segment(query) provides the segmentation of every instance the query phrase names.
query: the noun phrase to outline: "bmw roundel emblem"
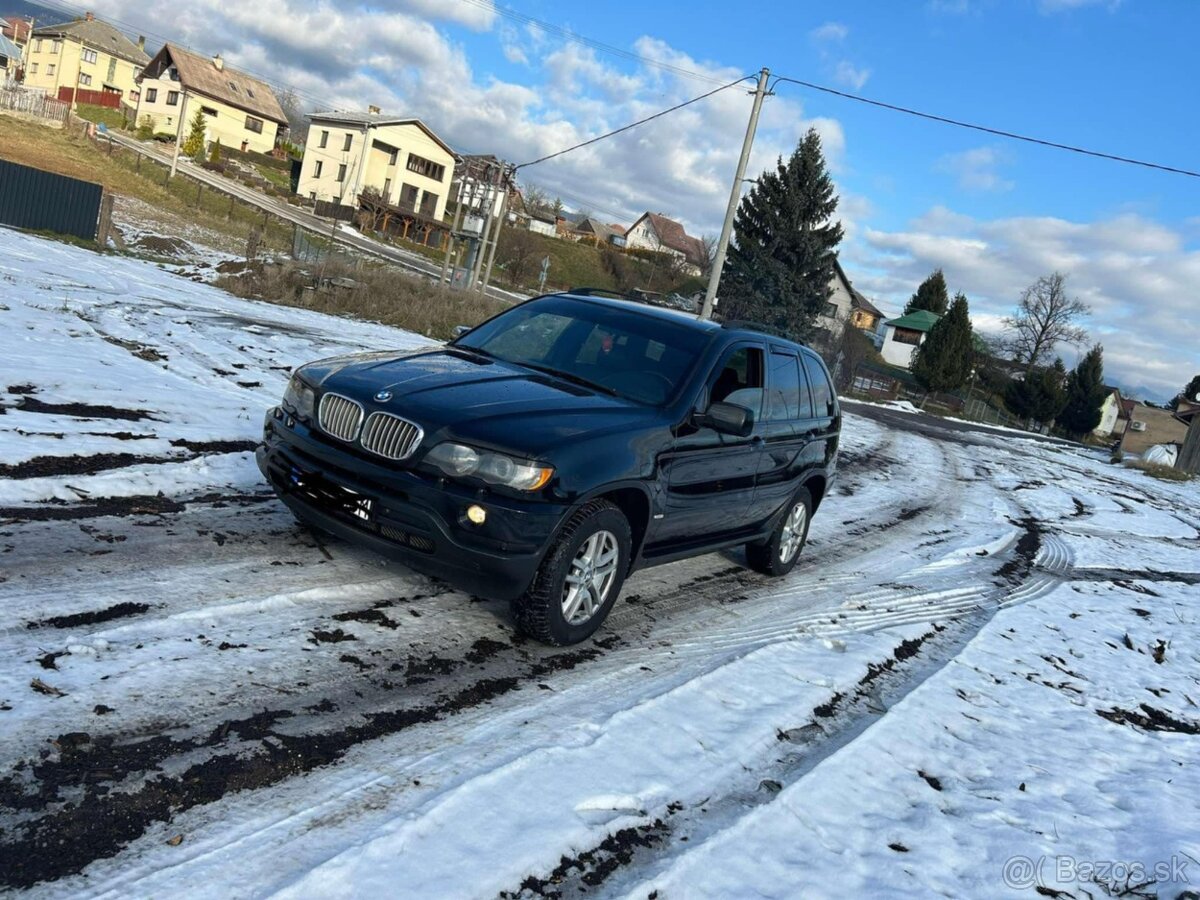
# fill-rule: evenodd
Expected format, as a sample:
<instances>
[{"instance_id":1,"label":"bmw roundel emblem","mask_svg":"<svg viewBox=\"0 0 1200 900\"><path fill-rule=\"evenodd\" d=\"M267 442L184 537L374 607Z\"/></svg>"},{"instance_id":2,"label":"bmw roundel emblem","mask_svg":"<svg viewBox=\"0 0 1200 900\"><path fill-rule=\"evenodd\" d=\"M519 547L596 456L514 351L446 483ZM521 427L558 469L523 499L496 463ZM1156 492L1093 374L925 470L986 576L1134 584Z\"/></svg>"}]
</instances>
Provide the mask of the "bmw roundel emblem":
<instances>
[{"instance_id":1,"label":"bmw roundel emblem","mask_svg":"<svg viewBox=\"0 0 1200 900\"><path fill-rule=\"evenodd\" d=\"M393 393L388 390L381 390L374 395L374 399L378 402L386 402L393 398Z\"/></svg>"}]
</instances>

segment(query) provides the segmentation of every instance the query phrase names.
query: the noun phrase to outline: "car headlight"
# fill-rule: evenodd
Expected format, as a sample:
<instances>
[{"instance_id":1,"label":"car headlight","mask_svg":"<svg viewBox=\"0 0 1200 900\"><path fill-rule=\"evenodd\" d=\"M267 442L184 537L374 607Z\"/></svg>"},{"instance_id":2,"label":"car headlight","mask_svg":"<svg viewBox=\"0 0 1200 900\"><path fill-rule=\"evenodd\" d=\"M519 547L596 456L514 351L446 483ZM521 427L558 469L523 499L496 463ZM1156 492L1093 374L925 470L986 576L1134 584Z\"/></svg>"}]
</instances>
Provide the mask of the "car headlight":
<instances>
[{"instance_id":1,"label":"car headlight","mask_svg":"<svg viewBox=\"0 0 1200 900\"><path fill-rule=\"evenodd\" d=\"M289 381L283 397L283 405L296 415L308 419L312 418L315 406L315 391L297 375L293 375Z\"/></svg>"},{"instance_id":2,"label":"car headlight","mask_svg":"<svg viewBox=\"0 0 1200 900\"><path fill-rule=\"evenodd\" d=\"M504 454L480 450L456 443L443 443L434 447L425 457L427 461L448 475L455 477L473 476L490 483L524 491L535 491L544 486L553 475L554 468L537 463L518 460Z\"/></svg>"}]
</instances>

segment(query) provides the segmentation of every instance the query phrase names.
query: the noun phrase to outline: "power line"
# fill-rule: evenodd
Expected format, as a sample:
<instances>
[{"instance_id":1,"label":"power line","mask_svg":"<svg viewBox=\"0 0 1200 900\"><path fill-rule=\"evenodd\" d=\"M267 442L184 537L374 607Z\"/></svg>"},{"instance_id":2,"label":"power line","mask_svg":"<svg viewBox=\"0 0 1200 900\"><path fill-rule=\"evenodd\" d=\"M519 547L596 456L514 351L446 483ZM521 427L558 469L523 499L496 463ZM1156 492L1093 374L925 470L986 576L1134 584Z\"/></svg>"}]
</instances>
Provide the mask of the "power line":
<instances>
[{"instance_id":1,"label":"power line","mask_svg":"<svg viewBox=\"0 0 1200 900\"><path fill-rule=\"evenodd\" d=\"M514 171L547 161L617 135L664 116L705 99L754 77L747 75L698 96L662 110L644 118L561 150L528 162L522 163L514 167Z\"/></svg>"},{"instance_id":2,"label":"power line","mask_svg":"<svg viewBox=\"0 0 1200 900\"><path fill-rule=\"evenodd\" d=\"M523 25L532 26L566 40L622 58L668 71L681 76L716 84L721 81L718 77L692 70L657 59L638 54L579 34L567 28L522 13L510 7L494 4L488 0L458 0L462 3L492 12Z\"/></svg>"},{"instance_id":3,"label":"power line","mask_svg":"<svg viewBox=\"0 0 1200 900\"><path fill-rule=\"evenodd\" d=\"M1063 150L1088 156L1186 176L1200 178L1199 172L1094 150L949 118L864 97L802 80L786 77L778 77L774 84L782 82L791 83L865 104L945 124L1046 147Z\"/></svg>"}]
</instances>

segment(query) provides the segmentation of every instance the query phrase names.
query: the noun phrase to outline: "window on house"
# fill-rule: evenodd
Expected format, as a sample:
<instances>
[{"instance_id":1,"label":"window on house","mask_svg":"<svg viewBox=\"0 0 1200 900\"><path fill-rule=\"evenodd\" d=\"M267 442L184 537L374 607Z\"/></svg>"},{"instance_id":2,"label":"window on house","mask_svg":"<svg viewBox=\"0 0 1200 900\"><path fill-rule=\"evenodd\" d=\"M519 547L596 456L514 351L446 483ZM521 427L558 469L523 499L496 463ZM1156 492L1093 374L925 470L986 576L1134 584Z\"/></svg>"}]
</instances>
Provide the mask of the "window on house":
<instances>
[{"instance_id":1,"label":"window on house","mask_svg":"<svg viewBox=\"0 0 1200 900\"><path fill-rule=\"evenodd\" d=\"M34 62L36 63L31 63L30 68L30 74L34 75L38 74L38 63Z\"/></svg>"},{"instance_id":2,"label":"window on house","mask_svg":"<svg viewBox=\"0 0 1200 900\"><path fill-rule=\"evenodd\" d=\"M344 141L343 150L348 152L351 148L353 139L353 134L346 134L344 137Z\"/></svg>"},{"instance_id":3,"label":"window on house","mask_svg":"<svg viewBox=\"0 0 1200 900\"><path fill-rule=\"evenodd\" d=\"M158 92L157 88L150 88L146 90L145 100L146 99L148 103L152 103L156 102Z\"/></svg>"},{"instance_id":4,"label":"window on house","mask_svg":"<svg viewBox=\"0 0 1200 900\"><path fill-rule=\"evenodd\" d=\"M823 311L823 315L828 318L836 319L839 313L837 305L832 302L826 302Z\"/></svg>"},{"instance_id":5,"label":"window on house","mask_svg":"<svg viewBox=\"0 0 1200 900\"><path fill-rule=\"evenodd\" d=\"M383 186L382 193L385 200L387 200L390 196L390 190L392 182L391 178L386 178Z\"/></svg>"},{"instance_id":6,"label":"window on house","mask_svg":"<svg viewBox=\"0 0 1200 900\"><path fill-rule=\"evenodd\" d=\"M340 183L344 182L347 168L346 164L339 164L336 181Z\"/></svg>"},{"instance_id":7,"label":"window on house","mask_svg":"<svg viewBox=\"0 0 1200 900\"><path fill-rule=\"evenodd\" d=\"M56 53L60 52L62 40L56 39L52 41L51 52Z\"/></svg>"},{"instance_id":8,"label":"window on house","mask_svg":"<svg viewBox=\"0 0 1200 900\"><path fill-rule=\"evenodd\" d=\"M130 99L135 106L140 100L140 91L132 90L130 93Z\"/></svg>"},{"instance_id":9,"label":"window on house","mask_svg":"<svg viewBox=\"0 0 1200 900\"><path fill-rule=\"evenodd\" d=\"M314 169L314 177L321 177L323 169L323 161L318 160L315 164Z\"/></svg>"},{"instance_id":10,"label":"window on house","mask_svg":"<svg viewBox=\"0 0 1200 900\"><path fill-rule=\"evenodd\" d=\"M166 101L167 105L174 106L178 104L179 92L175 91L169 91L167 95Z\"/></svg>"},{"instance_id":11,"label":"window on house","mask_svg":"<svg viewBox=\"0 0 1200 900\"><path fill-rule=\"evenodd\" d=\"M434 217L438 200L438 195L426 191L422 193L420 208L420 213L425 216Z\"/></svg>"},{"instance_id":12,"label":"window on house","mask_svg":"<svg viewBox=\"0 0 1200 900\"><path fill-rule=\"evenodd\" d=\"M320 136L319 145L318 143L319 148L326 148L327 146L329 135L329 130L322 130Z\"/></svg>"},{"instance_id":13,"label":"window on house","mask_svg":"<svg viewBox=\"0 0 1200 900\"><path fill-rule=\"evenodd\" d=\"M246 91L247 95L251 98L252 98L256 97L252 89L248 87L247 86Z\"/></svg>"},{"instance_id":14,"label":"window on house","mask_svg":"<svg viewBox=\"0 0 1200 900\"><path fill-rule=\"evenodd\" d=\"M91 75L82 72L79 76L79 83L84 86L90 86L92 82L92 78Z\"/></svg>"},{"instance_id":15,"label":"window on house","mask_svg":"<svg viewBox=\"0 0 1200 900\"><path fill-rule=\"evenodd\" d=\"M111 57L109 63L106 78L107 81L111 82L116 78L117 62L116 57ZM134 77L136 78L136 67L133 68Z\"/></svg>"},{"instance_id":16,"label":"window on house","mask_svg":"<svg viewBox=\"0 0 1200 900\"><path fill-rule=\"evenodd\" d=\"M445 167L416 155L410 153L407 163L407 169L413 172L432 179L436 181L442 181L444 176Z\"/></svg>"},{"instance_id":17,"label":"window on house","mask_svg":"<svg viewBox=\"0 0 1200 900\"><path fill-rule=\"evenodd\" d=\"M218 113L216 109L202 105L201 109L204 115L213 117L217 117Z\"/></svg>"},{"instance_id":18,"label":"window on house","mask_svg":"<svg viewBox=\"0 0 1200 900\"><path fill-rule=\"evenodd\" d=\"M34 52L42 52L42 47L43 41L40 37L34 41Z\"/></svg>"},{"instance_id":19,"label":"window on house","mask_svg":"<svg viewBox=\"0 0 1200 900\"><path fill-rule=\"evenodd\" d=\"M264 124L263 120L252 116L247 115L245 122L246 129L254 133L259 134L263 133Z\"/></svg>"},{"instance_id":20,"label":"window on house","mask_svg":"<svg viewBox=\"0 0 1200 900\"><path fill-rule=\"evenodd\" d=\"M239 91L237 84L232 81L229 81L228 84L230 88L233 93L237 94Z\"/></svg>"},{"instance_id":21,"label":"window on house","mask_svg":"<svg viewBox=\"0 0 1200 900\"><path fill-rule=\"evenodd\" d=\"M895 342L914 346L918 346L921 341L922 332L916 330L900 328L895 328L892 338Z\"/></svg>"},{"instance_id":22,"label":"window on house","mask_svg":"<svg viewBox=\"0 0 1200 900\"><path fill-rule=\"evenodd\" d=\"M402 185L400 195L400 206L410 210L415 210L419 193L419 188L409 185Z\"/></svg>"},{"instance_id":23,"label":"window on house","mask_svg":"<svg viewBox=\"0 0 1200 900\"><path fill-rule=\"evenodd\" d=\"M309 199L315 201L317 196L316 192L314 191L313 191L309 193Z\"/></svg>"},{"instance_id":24,"label":"window on house","mask_svg":"<svg viewBox=\"0 0 1200 900\"><path fill-rule=\"evenodd\" d=\"M51 76L55 75L56 65L52 63L47 65L46 74Z\"/></svg>"},{"instance_id":25,"label":"window on house","mask_svg":"<svg viewBox=\"0 0 1200 900\"><path fill-rule=\"evenodd\" d=\"M388 166L395 166L398 161L399 150L394 148L390 152L389 161Z\"/></svg>"},{"instance_id":26,"label":"window on house","mask_svg":"<svg viewBox=\"0 0 1200 900\"><path fill-rule=\"evenodd\" d=\"M95 50L85 48L82 51L81 56L82 62L94 64L97 60L97 54Z\"/></svg>"}]
</instances>

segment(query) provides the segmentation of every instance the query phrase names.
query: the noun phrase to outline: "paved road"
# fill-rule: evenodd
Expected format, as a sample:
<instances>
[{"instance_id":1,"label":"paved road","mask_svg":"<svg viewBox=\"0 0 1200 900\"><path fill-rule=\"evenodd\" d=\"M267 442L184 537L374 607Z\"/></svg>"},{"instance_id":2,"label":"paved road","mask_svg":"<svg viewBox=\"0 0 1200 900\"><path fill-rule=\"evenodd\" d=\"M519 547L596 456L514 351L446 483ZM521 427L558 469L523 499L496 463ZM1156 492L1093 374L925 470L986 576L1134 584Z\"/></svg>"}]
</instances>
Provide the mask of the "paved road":
<instances>
[{"instance_id":1,"label":"paved road","mask_svg":"<svg viewBox=\"0 0 1200 900\"><path fill-rule=\"evenodd\" d=\"M328 239L333 232L335 241L360 252L375 256L426 277L438 278L441 266L420 255L376 241L348 228L338 227L334 233L330 221L280 199L267 196L234 180L204 169L181 156L177 170L186 176L237 198L246 203ZM106 136L115 143L169 166L172 153L170 148L157 143L147 144L114 132L108 132ZM524 295L489 286L486 293L492 298L512 303L527 299Z\"/></svg>"},{"instance_id":2,"label":"paved road","mask_svg":"<svg viewBox=\"0 0 1200 900\"><path fill-rule=\"evenodd\" d=\"M843 398L840 403L848 411L902 430L920 434L937 439L944 439L955 434L974 433L989 435L993 437L1026 439L1075 448L1081 448L1079 444L1055 437L1029 432L1012 432L965 421L921 413L915 414Z\"/></svg>"}]
</instances>

